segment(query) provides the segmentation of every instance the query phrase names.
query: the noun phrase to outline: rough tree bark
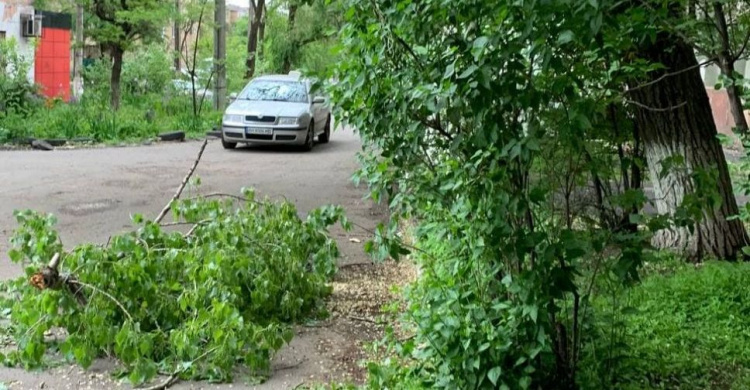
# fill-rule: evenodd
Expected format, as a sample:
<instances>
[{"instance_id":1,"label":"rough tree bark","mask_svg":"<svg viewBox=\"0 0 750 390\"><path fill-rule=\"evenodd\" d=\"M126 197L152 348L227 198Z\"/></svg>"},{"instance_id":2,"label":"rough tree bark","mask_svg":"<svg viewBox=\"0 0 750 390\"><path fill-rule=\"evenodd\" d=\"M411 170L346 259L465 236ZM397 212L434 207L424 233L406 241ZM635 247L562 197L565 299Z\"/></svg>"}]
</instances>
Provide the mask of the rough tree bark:
<instances>
[{"instance_id":1,"label":"rough tree bark","mask_svg":"<svg viewBox=\"0 0 750 390\"><path fill-rule=\"evenodd\" d=\"M698 188L690 174L701 169L718 169L718 191L723 203L716 210L706 210L693 233L686 228L665 229L657 233L653 243L658 247L676 250L694 260L708 255L727 260L735 259L739 251L748 241L748 236L740 221L727 219L738 212L726 161L719 141L707 95L692 48L680 38L666 33L660 33L654 42L645 44L639 48L639 56L650 62L663 64L665 69L651 72L646 80L640 80L641 84L632 87L629 94L636 108L636 120L655 193L657 210L661 214L673 214L687 194L712 190ZM660 179L663 162L675 155L683 156L687 170L672 170ZM666 77L668 72L675 72Z\"/></svg>"},{"instance_id":2,"label":"rough tree bark","mask_svg":"<svg viewBox=\"0 0 750 390\"><path fill-rule=\"evenodd\" d=\"M731 82L726 87L730 108L734 121L737 132L744 135L748 130L748 125L744 113L742 101L742 89L735 75L734 66L737 57L732 53L727 22L722 3L714 1L713 5L715 24L719 34L721 44L721 48L718 54L719 66L721 73Z\"/></svg>"},{"instance_id":3,"label":"rough tree bark","mask_svg":"<svg viewBox=\"0 0 750 390\"><path fill-rule=\"evenodd\" d=\"M257 5L255 4L255 0L250 0L250 17L248 31L247 57L246 62L246 71L245 78L248 79L252 78L255 74L256 60L258 53L258 47L260 27L262 21L262 17L265 5L265 0L257 0Z\"/></svg>"},{"instance_id":4,"label":"rough tree bark","mask_svg":"<svg viewBox=\"0 0 750 390\"><path fill-rule=\"evenodd\" d=\"M111 86L110 107L115 111L119 110L121 94L121 76L123 60L123 49L117 45L112 45L111 50L112 64L110 84Z\"/></svg>"}]
</instances>

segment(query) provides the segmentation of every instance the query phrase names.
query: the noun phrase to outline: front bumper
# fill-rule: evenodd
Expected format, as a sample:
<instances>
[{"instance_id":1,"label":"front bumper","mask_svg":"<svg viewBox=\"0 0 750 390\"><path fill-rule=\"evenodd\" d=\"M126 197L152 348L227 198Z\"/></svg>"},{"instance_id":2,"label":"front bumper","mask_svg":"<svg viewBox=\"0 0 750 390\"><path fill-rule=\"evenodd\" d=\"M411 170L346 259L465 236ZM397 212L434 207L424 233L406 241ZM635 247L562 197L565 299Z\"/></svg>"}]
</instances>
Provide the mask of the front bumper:
<instances>
[{"instance_id":1,"label":"front bumper","mask_svg":"<svg viewBox=\"0 0 750 390\"><path fill-rule=\"evenodd\" d=\"M246 131L246 127L222 125L222 133L224 141L229 142L243 143L266 144L304 145L306 140L307 133L304 128L292 128L286 127L282 128L278 128L271 126L273 130L273 134L267 135L250 134Z\"/></svg>"}]
</instances>

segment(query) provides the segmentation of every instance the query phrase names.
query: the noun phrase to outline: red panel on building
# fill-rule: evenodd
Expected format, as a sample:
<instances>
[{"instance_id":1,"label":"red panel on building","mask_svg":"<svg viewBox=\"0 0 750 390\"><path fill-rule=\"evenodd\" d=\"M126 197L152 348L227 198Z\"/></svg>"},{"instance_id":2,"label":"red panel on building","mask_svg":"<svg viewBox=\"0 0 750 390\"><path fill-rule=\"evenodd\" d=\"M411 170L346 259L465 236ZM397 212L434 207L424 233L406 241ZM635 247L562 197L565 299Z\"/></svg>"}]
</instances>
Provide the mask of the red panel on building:
<instances>
[{"instance_id":1,"label":"red panel on building","mask_svg":"<svg viewBox=\"0 0 750 390\"><path fill-rule=\"evenodd\" d=\"M43 95L52 98L60 98L68 102L70 98L70 87L71 39L71 15L47 12L41 12L42 18L42 31L36 51L35 66L35 82L41 86Z\"/></svg>"}]
</instances>

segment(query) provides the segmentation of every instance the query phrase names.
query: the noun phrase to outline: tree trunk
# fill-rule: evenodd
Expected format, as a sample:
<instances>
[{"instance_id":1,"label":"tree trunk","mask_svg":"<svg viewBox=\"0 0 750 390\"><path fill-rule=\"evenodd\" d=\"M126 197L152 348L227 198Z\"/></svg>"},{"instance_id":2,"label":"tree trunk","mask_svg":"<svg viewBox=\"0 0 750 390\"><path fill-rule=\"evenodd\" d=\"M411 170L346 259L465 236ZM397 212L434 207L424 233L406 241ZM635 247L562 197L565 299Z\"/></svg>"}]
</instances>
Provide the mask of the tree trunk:
<instances>
[{"instance_id":1,"label":"tree trunk","mask_svg":"<svg viewBox=\"0 0 750 390\"><path fill-rule=\"evenodd\" d=\"M214 31L214 61L213 61L215 80L213 97L214 101L214 109L223 111L226 107L226 91L227 87L226 80L226 32L227 28L226 17L226 0L216 0L215 5L215 9L214 20L215 24Z\"/></svg>"},{"instance_id":2,"label":"tree trunk","mask_svg":"<svg viewBox=\"0 0 750 390\"><path fill-rule=\"evenodd\" d=\"M258 49L259 33L265 1L263 0L258 0L257 7L254 3L254 0L251 0L251 19L249 20L247 52L246 67L246 79L249 79L253 77L255 73L256 61Z\"/></svg>"},{"instance_id":3,"label":"tree trunk","mask_svg":"<svg viewBox=\"0 0 750 390\"><path fill-rule=\"evenodd\" d=\"M651 63L661 63L665 69L651 72L643 82L651 82L631 89L630 95L636 106L636 123L642 143L655 193L657 210L661 214L673 215L687 195L715 190L707 188L698 188L691 174L699 170L718 169L718 193L722 201L718 208L704 210L702 219L696 222L694 233L683 227L676 227L658 232L653 241L656 247L676 250L694 261L706 255L729 260L735 259L740 249L748 243L748 236L741 222L737 220L728 221L729 217L739 214L729 175L726 161L719 141L707 95L692 48L677 36L661 32L653 43L648 43L639 48L639 56ZM675 155L684 157L685 169L670 169L664 177L659 177L664 162ZM664 80L656 80L669 72L677 73Z\"/></svg>"},{"instance_id":4,"label":"tree trunk","mask_svg":"<svg viewBox=\"0 0 750 390\"><path fill-rule=\"evenodd\" d=\"M111 49L112 65L110 84L111 90L111 97L110 103L112 110L116 111L119 109L121 96L121 90L120 86L123 57L123 49L117 45L113 45Z\"/></svg>"},{"instance_id":5,"label":"tree trunk","mask_svg":"<svg viewBox=\"0 0 750 390\"><path fill-rule=\"evenodd\" d=\"M83 92L83 81L82 74L84 50L85 45L84 38L84 13L83 6L79 4L76 5L75 30L75 36L74 63L73 94L76 100L80 102Z\"/></svg>"},{"instance_id":6,"label":"tree trunk","mask_svg":"<svg viewBox=\"0 0 750 390\"><path fill-rule=\"evenodd\" d=\"M176 14L174 22L173 30L174 48L174 61L175 71L179 74L181 67L181 43L180 18L180 0L175 0L175 4Z\"/></svg>"},{"instance_id":7,"label":"tree trunk","mask_svg":"<svg viewBox=\"0 0 750 390\"><path fill-rule=\"evenodd\" d=\"M292 30L293 32L296 17L297 5L290 5L289 9L288 22L288 27L289 35L288 39L293 43L295 43L291 36ZM286 74L291 71L291 50L287 50L284 55L284 58L282 68L282 72Z\"/></svg>"},{"instance_id":8,"label":"tree trunk","mask_svg":"<svg viewBox=\"0 0 750 390\"><path fill-rule=\"evenodd\" d=\"M265 6L264 8L259 26L258 41L258 48L257 53L258 51L257 57L261 57L263 54L263 45L265 33L266 21L266 15Z\"/></svg>"},{"instance_id":9,"label":"tree trunk","mask_svg":"<svg viewBox=\"0 0 750 390\"><path fill-rule=\"evenodd\" d=\"M718 30L721 43L721 49L718 55L719 59L719 64L722 74L731 82L726 87L731 112L734 120L736 131L741 134L747 133L748 129L748 125L744 115L744 111L742 103L742 91L734 72L734 65L736 57L731 53L731 46L729 38L729 33L726 18L721 2L714 2L713 5L715 24Z\"/></svg>"},{"instance_id":10,"label":"tree trunk","mask_svg":"<svg viewBox=\"0 0 750 390\"><path fill-rule=\"evenodd\" d=\"M741 81L736 79L734 72L734 61L727 61L728 63L720 65L722 74L731 82L726 87L731 113L733 117L735 125L735 131L740 134L746 134L748 130L748 124L744 114L744 110L742 102L742 89L740 85L738 85Z\"/></svg>"}]
</instances>

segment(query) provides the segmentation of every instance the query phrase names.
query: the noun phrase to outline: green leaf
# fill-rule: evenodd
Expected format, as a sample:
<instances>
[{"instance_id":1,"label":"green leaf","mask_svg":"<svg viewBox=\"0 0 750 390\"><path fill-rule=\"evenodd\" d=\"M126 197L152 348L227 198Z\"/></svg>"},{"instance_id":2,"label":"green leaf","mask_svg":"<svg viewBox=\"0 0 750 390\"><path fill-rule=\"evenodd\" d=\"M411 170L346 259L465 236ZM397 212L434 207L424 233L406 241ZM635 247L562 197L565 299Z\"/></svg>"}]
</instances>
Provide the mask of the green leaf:
<instances>
[{"instance_id":1,"label":"green leaf","mask_svg":"<svg viewBox=\"0 0 750 390\"><path fill-rule=\"evenodd\" d=\"M473 48L476 49L483 49L488 45L489 39L487 36L481 36L477 38L476 38L473 43Z\"/></svg>"},{"instance_id":2,"label":"green leaf","mask_svg":"<svg viewBox=\"0 0 750 390\"><path fill-rule=\"evenodd\" d=\"M489 370L488 375L487 373L488 378L492 384L496 386L499 378L502 372L502 367L501 369L500 365Z\"/></svg>"},{"instance_id":3,"label":"green leaf","mask_svg":"<svg viewBox=\"0 0 750 390\"><path fill-rule=\"evenodd\" d=\"M568 30L564 30L558 37L557 43L561 45L566 44L574 40L575 35L572 31Z\"/></svg>"},{"instance_id":4,"label":"green leaf","mask_svg":"<svg viewBox=\"0 0 750 390\"><path fill-rule=\"evenodd\" d=\"M444 73L443 78L443 79L447 79L453 76L455 72L455 62L454 62L450 64L449 64Z\"/></svg>"},{"instance_id":5,"label":"green leaf","mask_svg":"<svg viewBox=\"0 0 750 390\"><path fill-rule=\"evenodd\" d=\"M463 72L457 77L460 79L464 79L472 75L478 68L478 66L473 64L470 66Z\"/></svg>"}]
</instances>

